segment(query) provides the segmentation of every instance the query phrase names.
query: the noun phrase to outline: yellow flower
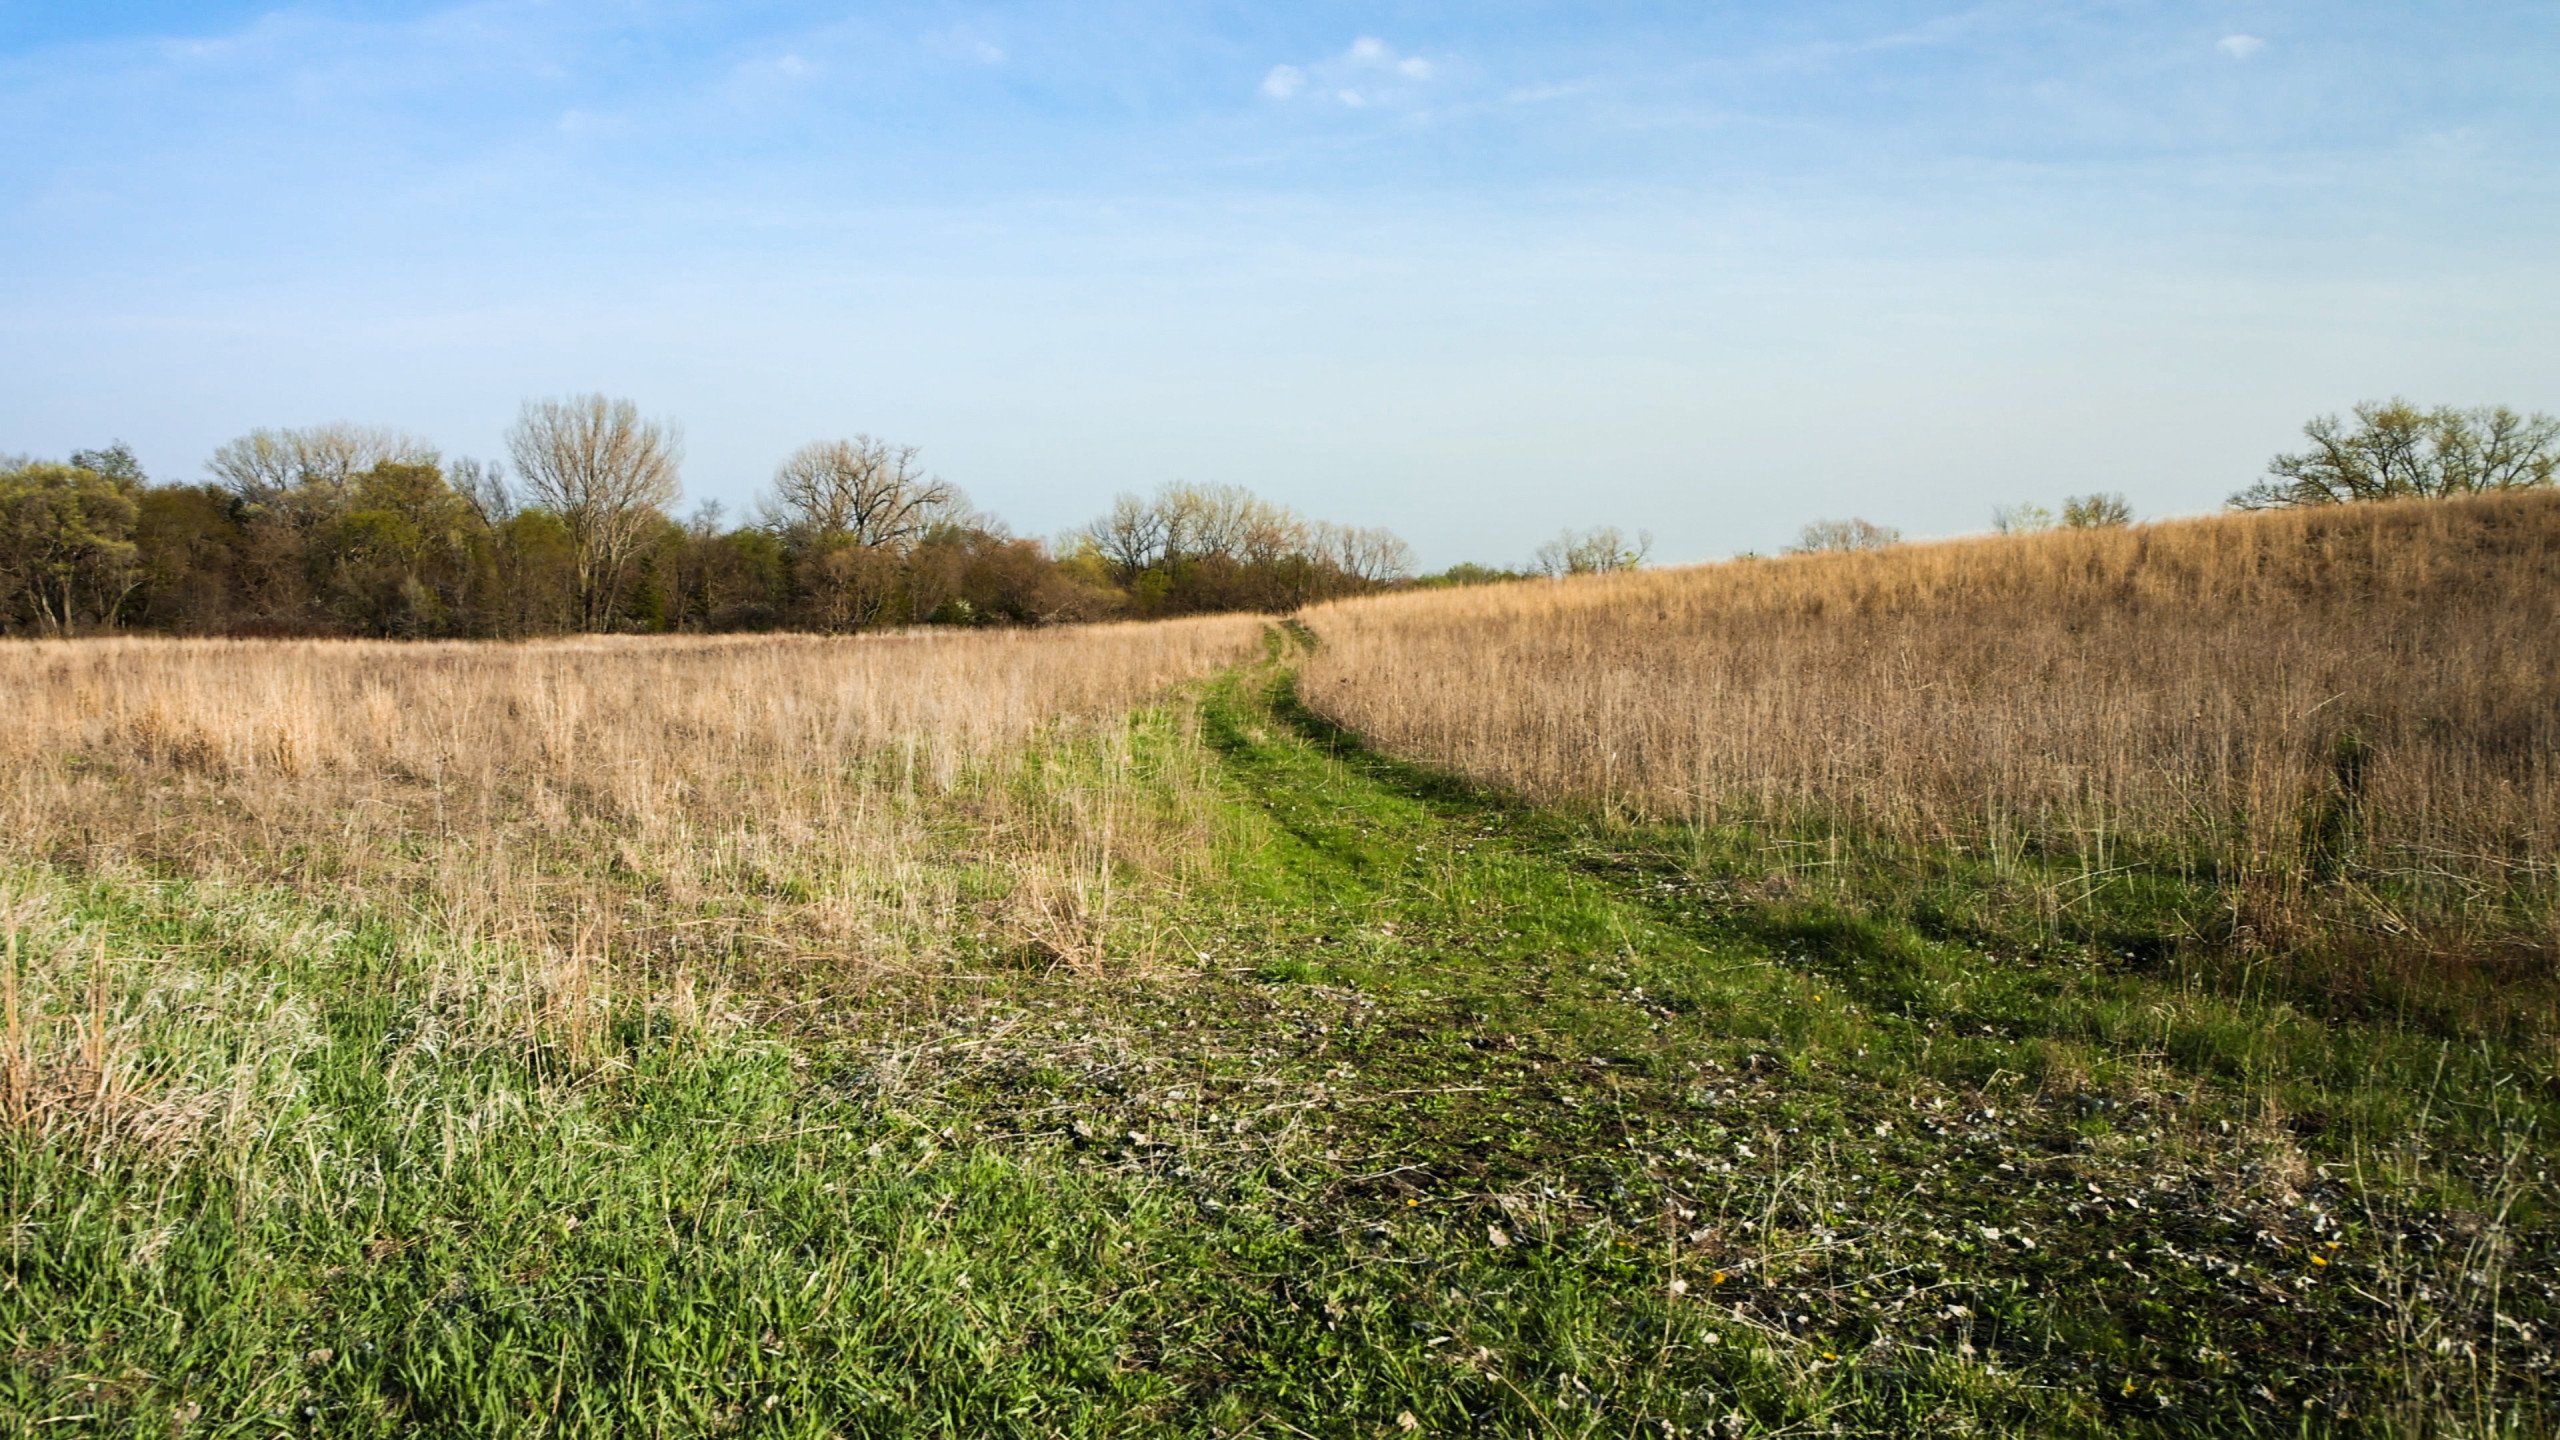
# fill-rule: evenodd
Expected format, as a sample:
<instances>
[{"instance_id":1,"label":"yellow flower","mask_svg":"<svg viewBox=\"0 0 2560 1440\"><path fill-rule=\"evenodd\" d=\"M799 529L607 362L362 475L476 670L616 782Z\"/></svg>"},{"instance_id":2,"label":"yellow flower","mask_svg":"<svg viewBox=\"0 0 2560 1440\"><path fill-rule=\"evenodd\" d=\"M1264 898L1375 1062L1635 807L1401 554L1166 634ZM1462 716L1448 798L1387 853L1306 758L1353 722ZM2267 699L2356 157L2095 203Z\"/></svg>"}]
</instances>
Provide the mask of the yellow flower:
<instances>
[{"instance_id":1,"label":"yellow flower","mask_svg":"<svg viewBox=\"0 0 2560 1440\"><path fill-rule=\"evenodd\" d=\"M2310 1258L2312 1264L2316 1266L2325 1266L2329 1264L2327 1257L2317 1254L2313 1254Z\"/></svg>"},{"instance_id":2,"label":"yellow flower","mask_svg":"<svg viewBox=\"0 0 2560 1440\"><path fill-rule=\"evenodd\" d=\"M1718 1270L1713 1273L1711 1280L1711 1284L1719 1285L1725 1282L1727 1278L1726 1272Z\"/></svg>"}]
</instances>

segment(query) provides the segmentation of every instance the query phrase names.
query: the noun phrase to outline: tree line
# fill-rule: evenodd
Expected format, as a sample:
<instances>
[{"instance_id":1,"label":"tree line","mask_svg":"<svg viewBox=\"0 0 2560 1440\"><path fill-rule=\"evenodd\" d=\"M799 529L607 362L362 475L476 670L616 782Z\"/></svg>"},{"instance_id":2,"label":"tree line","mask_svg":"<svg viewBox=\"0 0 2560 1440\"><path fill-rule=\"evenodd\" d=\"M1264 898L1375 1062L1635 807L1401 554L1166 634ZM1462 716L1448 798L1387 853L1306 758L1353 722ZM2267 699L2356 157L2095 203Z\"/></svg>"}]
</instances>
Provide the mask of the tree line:
<instances>
[{"instance_id":1,"label":"tree line","mask_svg":"<svg viewBox=\"0 0 2560 1440\"><path fill-rule=\"evenodd\" d=\"M806 630L844 632L901 624L1027 625L1239 609L1282 610L1409 580L1411 548L1388 531L1314 521L1234 486L1169 485L1152 497L1121 496L1104 516L1052 544L1017 536L921 465L917 449L865 436L809 443L782 460L753 515L731 524L715 501L678 520L683 455L679 432L626 401L593 395L527 402L506 436L506 462L451 458L400 430L342 424L252 431L215 451L201 480L156 484L121 443L52 461L0 460L0 632L69 635L116 628L192 634L510 637L575 632Z\"/></svg>"},{"instance_id":2,"label":"tree line","mask_svg":"<svg viewBox=\"0 0 2560 1440\"><path fill-rule=\"evenodd\" d=\"M901 624L1027 625L1234 610L1276 611L1399 585L1444 586L1634 570L1650 555L1651 536L1606 526L1560 532L1521 570L1466 564L1417 578L1410 546L1389 531L1309 519L1233 485L1168 484L1152 496L1120 495L1103 515L1052 544L1016 536L919 463L918 450L866 436L809 443L782 460L753 516L731 525L715 502L677 520L683 454L679 433L624 400L588 395L527 402L506 436L506 463L454 458L399 430L343 424L252 431L215 451L200 482L154 483L121 443L51 461L0 459L0 633L63 635L118 628L197 634L509 637L574 632L806 630L844 632ZM2560 419L2497 407L2428 409L2395 398L2306 424L2307 451L2281 455L2230 503L2248 509L2456 495L2552 485L2560 471ZM2134 514L2121 494L2095 493L1999 508L1994 527L2005 533L2127 525ZM1858 551L1898 544L1900 531L1855 518L1808 524L1791 551Z\"/></svg>"}]
</instances>

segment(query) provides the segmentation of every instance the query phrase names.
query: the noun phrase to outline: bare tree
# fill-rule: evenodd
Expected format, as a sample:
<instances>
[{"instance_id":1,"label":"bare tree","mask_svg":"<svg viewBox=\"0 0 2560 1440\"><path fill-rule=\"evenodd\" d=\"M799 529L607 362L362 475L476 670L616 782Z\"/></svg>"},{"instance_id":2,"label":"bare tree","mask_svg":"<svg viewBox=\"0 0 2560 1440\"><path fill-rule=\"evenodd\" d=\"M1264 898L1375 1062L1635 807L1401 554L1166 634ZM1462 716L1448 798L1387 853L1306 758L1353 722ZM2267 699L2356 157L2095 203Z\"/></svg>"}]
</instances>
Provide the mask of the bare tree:
<instances>
[{"instance_id":1,"label":"bare tree","mask_svg":"<svg viewBox=\"0 0 2560 1440\"><path fill-rule=\"evenodd\" d=\"M909 546L937 523L958 517L966 503L956 486L925 473L916 465L917 447L892 445L864 434L849 441L814 441L791 454L777 470L765 508L767 526L786 539L804 546L847 540L866 548Z\"/></svg>"},{"instance_id":2,"label":"bare tree","mask_svg":"<svg viewBox=\"0 0 2560 1440\"><path fill-rule=\"evenodd\" d=\"M1598 526L1582 532L1567 528L1554 539L1540 546L1532 559L1535 570L1551 577L1632 570L1641 566L1651 551L1652 538L1648 532L1640 532L1632 541L1614 526Z\"/></svg>"},{"instance_id":3,"label":"bare tree","mask_svg":"<svg viewBox=\"0 0 2560 1440\"><path fill-rule=\"evenodd\" d=\"M1995 507L1993 521L1995 531L2004 534L2034 533L2052 528L2056 523L2056 518L2051 510L2041 504L2032 501Z\"/></svg>"},{"instance_id":4,"label":"bare tree","mask_svg":"<svg viewBox=\"0 0 2560 1440\"><path fill-rule=\"evenodd\" d=\"M1363 587L1380 587L1412 578L1415 558L1409 544L1393 532L1381 527L1365 527L1319 522L1311 528L1311 548L1317 557Z\"/></svg>"},{"instance_id":5,"label":"bare tree","mask_svg":"<svg viewBox=\"0 0 2560 1440\"><path fill-rule=\"evenodd\" d=\"M1854 517L1847 520L1828 520L1811 523L1803 528L1796 543L1790 548L1793 553L1848 552L1882 549L1898 543L1903 539L1900 530Z\"/></svg>"},{"instance_id":6,"label":"bare tree","mask_svg":"<svg viewBox=\"0 0 2560 1440\"><path fill-rule=\"evenodd\" d=\"M466 501L484 526L494 530L512 519L518 509L516 497L506 482L504 466L497 462L484 462L468 457L460 457L447 467L446 478L451 488Z\"/></svg>"},{"instance_id":7,"label":"bare tree","mask_svg":"<svg viewBox=\"0 0 2560 1440\"><path fill-rule=\"evenodd\" d=\"M2425 411L2403 399L2357 404L2352 428L2335 416L2318 417L2303 428L2313 447L2303 453L2278 455L2268 463L2267 477L2232 497L2234 507L2257 509L2384 499L2435 497L2551 485L2560 469L2560 419L2538 413L2524 417L2503 406L2462 411L2448 406Z\"/></svg>"},{"instance_id":8,"label":"bare tree","mask_svg":"<svg viewBox=\"0 0 2560 1440\"><path fill-rule=\"evenodd\" d=\"M1089 544L1115 582L1126 586L1164 557L1168 548L1165 522L1158 509L1137 495L1124 493L1115 498L1108 513L1090 524L1076 539Z\"/></svg>"},{"instance_id":9,"label":"bare tree","mask_svg":"<svg viewBox=\"0 0 2560 1440\"><path fill-rule=\"evenodd\" d=\"M632 565L650 538L651 526L680 495L681 441L671 425L643 420L633 402L591 394L563 400L527 401L506 439L528 499L558 516L570 535L575 588L582 629L606 629L615 613Z\"/></svg>"},{"instance_id":10,"label":"bare tree","mask_svg":"<svg viewBox=\"0 0 2560 1440\"><path fill-rule=\"evenodd\" d=\"M385 463L435 465L441 458L433 444L393 428L339 423L287 429L256 429L220 447L207 463L212 477L254 508L277 508L297 523L311 523L336 512L355 477Z\"/></svg>"},{"instance_id":11,"label":"bare tree","mask_svg":"<svg viewBox=\"0 0 2560 1440\"><path fill-rule=\"evenodd\" d=\"M1262 499L1240 485L1177 482L1163 487L1153 505L1163 531L1167 558L1177 563L1189 560L1217 559L1248 563L1268 563L1307 546L1303 522L1286 507Z\"/></svg>"}]
</instances>

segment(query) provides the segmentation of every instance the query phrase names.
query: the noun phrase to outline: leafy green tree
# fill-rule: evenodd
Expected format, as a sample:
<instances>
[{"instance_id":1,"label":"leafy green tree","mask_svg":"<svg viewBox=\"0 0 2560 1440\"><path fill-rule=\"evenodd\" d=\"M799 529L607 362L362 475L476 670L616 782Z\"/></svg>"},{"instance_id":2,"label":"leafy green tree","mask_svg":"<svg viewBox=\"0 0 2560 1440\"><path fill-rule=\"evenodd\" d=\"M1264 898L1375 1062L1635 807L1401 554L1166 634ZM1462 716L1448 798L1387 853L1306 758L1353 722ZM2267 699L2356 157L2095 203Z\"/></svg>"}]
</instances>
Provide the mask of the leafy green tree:
<instances>
[{"instance_id":1,"label":"leafy green tree","mask_svg":"<svg viewBox=\"0 0 2560 1440\"><path fill-rule=\"evenodd\" d=\"M494 608L484 633L519 635L552 634L576 626L580 617L575 540L565 522L546 509L531 508L514 512L496 530L496 554L501 604Z\"/></svg>"},{"instance_id":2,"label":"leafy green tree","mask_svg":"<svg viewBox=\"0 0 2560 1440\"><path fill-rule=\"evenodd\" d=\"M2067 528L2078 529L2122 527L2131 523L2133 514L2130 504L2120 493L2100 492L2066 498L2063 506L2062 523Z\"/></svg>"},{"instance_id":3,"label":"leafy green tree","mask_svg":"<svg viewBox=\"0 0 2560 1440\"><path fill-rule=\"evenodd\" d=\"M127 488L129 492L138 492L149 484L148 477L130 447L120 440L99 449L74 451L66 462L74 468L89 470Z\"/></svg>"},{"instance_id":4,"label":"leafy green tree","mask_svg":"<svg viewBox=\"0 0 2560 1440\"><path fill-rule=\"evenodd\" d=\"M2510 489L2548 487L2560 469L2560 419L2544 414L2520 415L2504 406L2460 410L2449 406L2424 409L2397 398L2355 405L2353 426L2335 416L2318 417L2303 428L2312 447L2298 454L2280 454L2270 461L2266 477L2231 497L2235 508L2256 509L2408 498L2432 498Z\"/></svg>"},{"instance_id":5,"label":"leafy green tree","mask_svg":"<svg viewBox=\"0 0 2560 1440\"><path fill-rule=\"evenodd\" d=\"M1532 572L1512 570L1473 562L1460 562L1443 571L1421 576L1411 582L1415 588L1432 589L1461 587L1532 578Z\"/></svg>"},{"instance_id":6,"label":"leafy green tree","mask_svg":"<svg viewBox=\"0 0 2560 1440\"><path fill-rule=\"evenodd\" d=\"M74 634L82 624L109 625L132 589L137 577L135 531L139 505L130 487L95 471L62 464L34 464L0 476L0 592L14 612L32 617L39 628L63 635Z\"/></svg>"},{"instance_id":7,"label":"leafy green tree","mask_svg":"<svg viewBox=\"0 0 2560 1440\"><path fill-rule=\"evenodd\" d=\"M480 518L472 504L450 486L434 463L385 461L349 479L342 509L318 529L312 545L320 589L336 619L358 632L386 636L420 636L466 632L471 597L475 543L482 539Z\"/></svg>"},{"instance_id":8,"label":"leafy green tree","mask_svg":"<svg viewBox=\"0 0 2560 1440\"><path fill-rule=\"evenodd\" d=\"M241 553L246 534L235 497L213 485L166 485L147 488L139 494L136 536L141 581L131 608L135 622L157 629L212 633L234 628L238 622Z\"/></svg>"},{"instance_id":9,"label":"leafy green tree","mask_svg":"<svg viewBox=\"0 0 2560 1440\"><path fill-rule=\"evenodd\" d=\"M1086 582L1073 568L1052 560L1040 542L1014 538L990 526L953 524L936 527L908 556L909 614L928 623L982 625L1028 625L1103 618L1118 607L1118 594Z\"/></svg>"}]
</instances>

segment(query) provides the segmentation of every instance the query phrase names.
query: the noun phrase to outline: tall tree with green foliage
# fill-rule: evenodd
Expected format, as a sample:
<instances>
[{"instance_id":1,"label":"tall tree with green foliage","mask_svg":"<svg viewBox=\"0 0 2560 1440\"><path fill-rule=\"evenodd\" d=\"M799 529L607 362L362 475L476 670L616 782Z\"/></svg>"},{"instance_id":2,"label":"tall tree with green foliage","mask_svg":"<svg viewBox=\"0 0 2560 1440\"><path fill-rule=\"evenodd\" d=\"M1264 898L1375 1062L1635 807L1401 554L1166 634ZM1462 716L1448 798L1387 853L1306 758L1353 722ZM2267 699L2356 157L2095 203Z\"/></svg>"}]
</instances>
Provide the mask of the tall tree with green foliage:
<instances>
[{"instance_id":1,"label":"tall tree with green foliage","mask_svg":"<svg viewBox=\"0 0 2560 1440\"><path fill-rule=\"evenodd\" d=\"M2355 405L2353 426L2333 415L2316 418L2303 429L2312 446L2301 453L2277 455L2268 465L2266 477L2231 497L2236 508L2255 509L2408 498L2432 498L2552 485L2560 467L2560 418L2538 413L2523 416L2505 406L2459 409L2445 405L2426 410L2399 398Z\"/></svg>"},{"instance_id":2,"label":"tall tree with green foliage","mask_svg":"<svg viewBox=\"0 0 2560 1440\"><path fill-rule=\"evenodd\" d=\"M486 536L476 509L449 485L437 465L386 461L351 479L344 508L315 535L314 551L331 608L344 623L359 632L387 636L413 636L460 633L471 598L474 550Z\"/></svg>"},{"instance_id":3,"label":"tall tree with green foliage","mask_svg":"<svg viewBox=\"0 0 2560 1440\"><path fill-rule=\"evenodd\" d=\"M83 625L109 625L137 579L135 532L139 509L133 487L95 471L70 465L39 463L0 476L0 594L14 614L31 616L38 628L67 637Z\"/></svg>"}]
</instances>

